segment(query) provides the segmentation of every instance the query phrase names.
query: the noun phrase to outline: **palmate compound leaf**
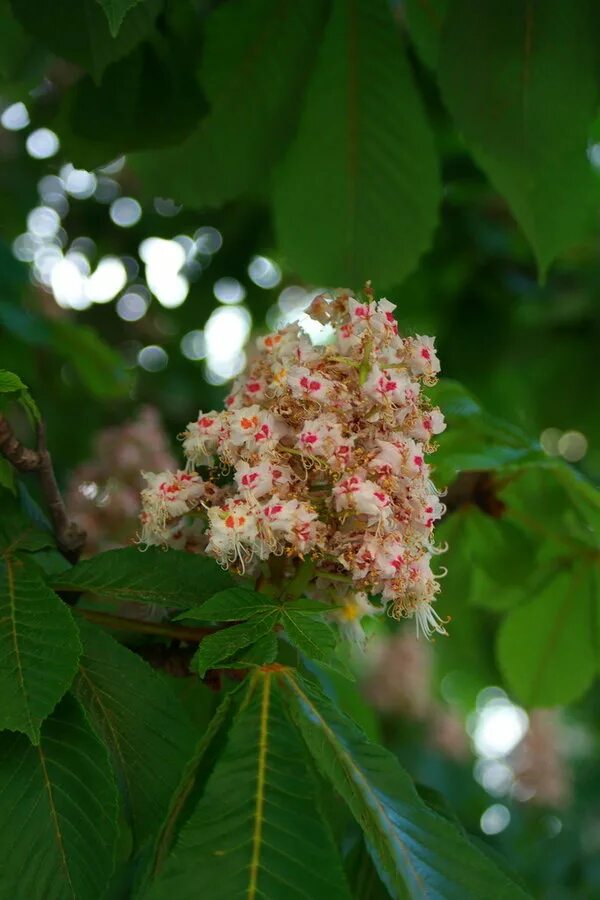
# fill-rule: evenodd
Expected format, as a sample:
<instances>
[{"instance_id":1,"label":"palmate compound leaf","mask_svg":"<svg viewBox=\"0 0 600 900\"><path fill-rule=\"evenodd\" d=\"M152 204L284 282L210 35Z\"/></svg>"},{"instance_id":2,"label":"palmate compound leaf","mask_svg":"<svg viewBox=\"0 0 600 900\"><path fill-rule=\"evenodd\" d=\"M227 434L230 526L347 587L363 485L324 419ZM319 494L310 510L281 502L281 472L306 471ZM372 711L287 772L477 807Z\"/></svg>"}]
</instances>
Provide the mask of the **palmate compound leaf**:
<instances>
[{"instance_id":1,"label":"palmate compound leaf","mask_svg":"<svg viewBox=\"0 0 600 900\"><path fill-rule=\"evenodd\" d=\"M526 603L513 610L504 620L498 633L497 646L498 663L509 687L518 699L528 706L545 706L568 703L578 698L590 686L597 668L594 627L596 614L595 603L595 575L598 564L581 562L555 576Z\"/></svg>"},{"instance_id":2,"label":"palmate compound leaf","mask_svg":"<svg viewBox=\"0 0 600 900\"><path fill-rule=\"evenodd\" d=\"M169 607L184 608L192 606L231 584L231 576L220 568L214 560L180 551L149 548L143 553L136 546L108 551L79 563L67 572L60 574L55 581L61 591L91 592L105 599L122 602L133 601Z\"/></svg>"},{"instance_id":3,"label":"palmate compound leaf","mask_svg":"<svg viewBox=\"0 0 600 900\"><path fill-rule=\"evenodd\" d=\"M96 900L102 896L113 868L114 849L117 836L117 790L106 749L91 729L77 701L68 695L43 726L40 745L34 747L24 736L5 733L0 736L0 896L39 900Z\"/></svg>"},{"instance_id":4,"label":"palmate compound leaf","mask_svg":"<svg viewBox=\"0 0 600 900\"><path fill-rule=\"evenodd\" d=\"M332 836L316 810L316 781L308 766L307 756L301 737L286 716L277 671L266 668L256 672L250 680L239 710L233 722L224 751L208 781L203 797L182 830L178 841L156 882L146 895L147 900L194 900L201 894L205 900L349 900L350 895Z\"/></svg>"},{"instance_id":5,"label":"palmate compound leaf","mask_svg":"<svg viewBox=\"0 0 600 900\"><path fill-rule=\"evenodd\" d=\"M375 272L382 286L397 283L414 268L433 237L440 197L440 182L433 138L403 50L401 37L386 0L335 0L309 84L297 135L281 165L274 192L275 222L280 246L292 267L313 284L361 284Z\"/></svg>"},{"instance_id":6,"label":"palmate compound leaf","mask_svg":"<svg viewBox=\"0 0 600 900\"><path fill-rule=\"evenodd\" d=\"M243 194L261 192L272 168L284 149L296 122L302 88L308 73L328 7L322 0L231 0L213 11L207 19L202 61L201 84L212 110L191 136L180 147L131 156L130 163L149 191L169 196L195 207L218 206Z\"/></svg>"},{"instance_id":7,"label":"palmate compound leaf","mask_svg":"<svg viewBox=\"0 0 600 900\"><path fill-rule=\"evenodd\" d=\"M369 741L351 720L339 713L321 692L289 670L283 670L279 678L289 709L321 771L346 801L363 832L379 873L393 898L415 898L431 900L480 900L487 897L497 900L524 900L528 895L485 855L475 848L453 823L431 810L418 795L410 778L389 751Z\"/></svg>"},{"instance_id":8,"label":"palmate compound leaf","mask_svg":"<svg viewBox=\"0 0 600 900\"><path fill-rule=\"evenodd\" d=\"M134 839L138 843L158 829L185 765L192 753L194 742L193 726L166 680L132 652L96 627L80 620L83 652L73 690L84 709L93 728L108 747L124 802L124 811L131 823Z\"/></svg>"},{"instance_id":9,"label":"palmate compound leaf","mask_svg":"<svg viewBox=\"0 0 600 900\"><path fill-rule=\"evenodd\" d=\"M0 728L24 732L35 743L39 743L41 723L52 711L68 689L74 677L81 648L76 627L69 609L45 583L38 567L25 555L16 556L7 552L0 559Z\"/></svg>"},{"instance_id":10,"label":"palmate compound leaf","mask_svg":"<svg viewBox=\"0 0 600 900\"><path fill-rule=\"evenodd\" d=\"M204 675L207 669L227 660L241 648L260 641L261 645L255 655L244 654L241 660L236 660L235 667L239 667L244 659L259 663L273 661L274 638L271 634L274 626L280 624L290 642L305 656L335 670L346 677L353 677L336 653L337 635L332 626L318 618L332 609L326 605L303 598L294 601L276 600L264 594L239 588L234 588L217 593L203 604L183 614L178 618L204 621L241 622L204 639L196 658L200 674Z\"/></svg>"},{"instance_id":11,"label":"palmate compound leaf","mask_svg":"<svg viewBox=\"0 0 600 900\"><path fill-rule=\"evenodd\" d=\"M594 180L586 154L587 130L596 113L598 95L597 62L593 5L584 0L570 5L558 0L536 3L519 0L453 0L447 13L440 46L438 74L443 97L477 162L505 198L533 248L542 274L556 256L578 240L586 226L594 196Z\"/></svg>"}]
</instances>

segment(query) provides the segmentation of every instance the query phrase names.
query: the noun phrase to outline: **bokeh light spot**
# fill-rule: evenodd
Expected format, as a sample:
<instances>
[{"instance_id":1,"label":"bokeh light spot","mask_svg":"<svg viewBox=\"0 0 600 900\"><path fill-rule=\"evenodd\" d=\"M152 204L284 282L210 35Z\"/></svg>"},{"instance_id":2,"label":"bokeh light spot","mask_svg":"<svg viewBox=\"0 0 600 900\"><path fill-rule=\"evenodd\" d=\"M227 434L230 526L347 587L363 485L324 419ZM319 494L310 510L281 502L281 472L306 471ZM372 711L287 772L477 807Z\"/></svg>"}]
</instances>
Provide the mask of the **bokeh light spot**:
<instances>
[{"instance_id":1,"label":"bokeh light spot","mask_svg":"<svg viewBox=\"0 0 600 900\"><path fill-rule=\"evenodd\" d=\"M149 345L140 350L137 357L138 364L144 369L149 372L156 372L164 370L168 364L168 355L164 349L157 345Z\"/></svg>"},{"instance_id":2,"label":"bokeh light spot","mask_svg":"<svg viewBox=\"0 0 600 900\"><path fill-rule=\"evenodd\" d=\"M109 212L110 217L113 222L120 227L128 228L134 226L140 220L142 213L142 208L138 201L130 197L120 197L112 202Z\"/></svg>"},{"instance_id":3,"label":"bokeh light spot","mask_svg":"<svg viewBox=\"0 0 600 900\"><path fill-rule=\"evenodd\" d=\"M26 149L29 155L35 159L46 159L55 155L59 151L60 143L58 136L54 132L47 128L39 128L28 135L26 142Z\"/></svg>"}]
</instances>

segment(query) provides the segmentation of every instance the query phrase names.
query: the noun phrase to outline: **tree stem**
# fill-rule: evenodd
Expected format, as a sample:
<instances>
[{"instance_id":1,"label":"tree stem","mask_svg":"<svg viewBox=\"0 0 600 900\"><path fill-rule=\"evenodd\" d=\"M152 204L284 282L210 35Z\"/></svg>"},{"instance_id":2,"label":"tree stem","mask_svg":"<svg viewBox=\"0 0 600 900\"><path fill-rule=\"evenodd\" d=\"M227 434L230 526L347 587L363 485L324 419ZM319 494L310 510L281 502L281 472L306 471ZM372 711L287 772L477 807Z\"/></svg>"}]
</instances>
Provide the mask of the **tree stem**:
<instances>
[{"instance_id":1,"label":"tree stem","mask_svg":"<svg viewBox=\"0 0 600 900\"><path fill-rule=\"evenodd\" d=\"M198 642L204 637L220 629L209 627L194 627L180 626L169 622L163 623L151 622L114 615L100 611L77 607L73 609L74 613L81 616L94 623L112 629L147 634L152 634L190 642Z\"/></svg>"}]
</instances>

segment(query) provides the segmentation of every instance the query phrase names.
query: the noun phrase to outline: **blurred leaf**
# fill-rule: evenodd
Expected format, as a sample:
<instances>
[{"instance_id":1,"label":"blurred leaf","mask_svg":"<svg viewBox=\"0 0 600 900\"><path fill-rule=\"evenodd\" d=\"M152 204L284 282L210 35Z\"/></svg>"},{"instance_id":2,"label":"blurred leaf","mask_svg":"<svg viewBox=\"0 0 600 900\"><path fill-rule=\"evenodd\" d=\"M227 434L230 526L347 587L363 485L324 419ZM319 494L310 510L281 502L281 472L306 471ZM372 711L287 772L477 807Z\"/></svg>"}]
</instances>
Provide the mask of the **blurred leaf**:
<instances>
[{"instance_id":1,"label":"blurred leaf","mask_svg":"<svg viewBox=\"0 0 600 900\"><path fill-rule=\"evenodd\" d=\"M403 4L408 28L412 40L416 47L420 57L427 66L435 71L437 66L440 41L445 17L452 0L404 0Z\"/></svg>"},{"instance_id":2,"label":"blurred leaf","mask_svg":"<svg viewBox=\"0 0 600 900\"><path fill-rule=\"evenodd\" d=\"M144 43L127 56L107 67L98 86L89 75L74 86L64 119L56 123L63 146L75 164L89 168L105 163L123 153L148 148L159 149L166 145L181 144L207 108L187 58L178 51L178 46L159 41L157 36L156 46Z\"/></svg>"},{"instance_id":3,"label":"blurred leaf","mask_svg":"<svg viewBox=\"0 0 600 900\"><path fill-rule=\"evenodd\" d=\"M13 93L13 86L26 76L33 67L32 63L36 48L31 38L22 28L10 11L8 0L0 0L0 78L3 100L7 100ZM23 94L27 93L27 88L23 85Z\"/></svg>"},{"instance_id":4,"label":"blurred leaf","mask_svg":"<svg viewBox=\"0 0 600 900\"><path fill-rule=\"evenodd\" d=\"M126 394L129 386L129 377L126 372L121 357L91 328L63 319L52 320L52 343L56 352L68 360L75 370L87 390L97 397L120 397Z\"/></svg>"},{"instance_id":5,"label":"blurred leaf","mask_svg":"<svg viewBox=\"0 0 600 900\"><path fill-rule=\"evenodd\" d=\"M598 506L600 493L565 463L550 461L542 468L529 468L522 471L501 490L500 497L507 506L511 519L537 537L548 557L560 555L564 557L575 557L588 554L590 549L597 549L600 545L600 510Z\"/></svg>"},{"instance_id":6,"label":"blurred leaf","mask_svg":"<svg viewBox=\"0 0 600 900\"><path fill-rule=\"evenodd\" d=\"M68 695L42 729L41 743L35 748L23 736L0 734L0 849L2 860L2 892L4 896L65 900L95 900L103 894L114 865L114 852L117 836L117 793L106 750L93 732L77 702Z\"/></svg>"},{"instance_id":7,"label":"blurred leaf","mask_svg":"<svg viewBox=\"0 0 600 900\"><path fill-rule=\"evenodd\" d=\"M129 10L140 2L145 2L145 0L98 0L106 15L108 20L111 35L115 37L119 31L125 17Z\"/></svg>"},{"instance_id":8,"label":"blurred leaf","mask_svg":"<svg viewBox=\"0 0 600 900\"><path fill-rule=\"evenodd\" d=\"M275 609L256 614L246 622L223 629L202 639L198 652L195 654L192 665L196 667L199 675L203 677L208 669L214 667L219 663L223 663L237 651L254 643L272 631L279 617L279 612Z\"/></svg>"},{"instance_id":9,"label":"blurred leaf","mask_svg":"<svg viewBox=\"0 0 600 900\"><path fill-rule=\"evenodd\" d=\"M504 470L508 471L531 465L546 465L549 461L537 442L515 425L493 416L484 411L476 399L460 383L443 378L429 393L434 402L439 405L447 421L448 429L436 438L439 447L433 459L434 475L438 485L443 486L452 481L456 474L463 471Z\"/></svg>"},{"instance_id":10,"label":"blurred leaf","mask_svg":"<svg viewBox=\"0 0 600 900\"><path fill-rule=\"evenodd\" d=\"M26 386L17 375L4 369L0 369L0 393L4 393L17 392L23 390L28 390Z\"/></svg>"},{"instance_id":11,"label":"blurred leaf","mask_svg":"<svg viewBox=\"0 0 600 900\"><path fill-rule=\"evenodd\" d=\"M120 602L131 601L156 604L160 606L186 608L213 594L231 583L231 577L212 559L173 550L165 551L152 547L143 552L135 546L108 551L81 562L59 577L57 590L65 591L87 591L104 598Z\"/></svg>"},{"instance_id":12,"label":"blurred leaf","mask_svg":"<svg viewBox=\"0 0 600 900\"><path fill-rule=\"evenodd\" d=\"M500 590L505 586L521 584L529 578L535 565L535 542L525 529L514 524L504 517L494 517L484 513L472 505L468 510L468 553L476 572L481 569Z\"/></svg>"},{"instance_id":13,"label":"blurred leaf","mask_svg":"<svg viewBox=\"0 0 600 900\"><path fill-rule=\"evenodd\" d=\"M173 150L138 155L129 160L148 190L199 207L218 206L242 194L259 192L289 139L297 114L300 93L318 40L327 5L317 0L294 3L289 0L232 0L218 8L208 17L202 59L201 84L212 111L187 141Z\"/></svg>"},{"instance_id":14,"label":"blurred leaf","mask_svg":"<svg viewBox=\"0 0 600 900\"><path fill-rule=\"evenodd\" d=\"M508 685L518 699L532 707L567 703L579 698L592 682L596 668L593 627L595 613L591 567L580 565L569 571L560 573L528 602L508 614L502 624L498 635L497 648L498 662Z\"/></svg>"},{"instance_id":15,"label":"blurred leaf","mask_svg":"<svg viewBox=\"0 0 600 900\"><path fill-rule=\"evenodd\" d=\"M436 669L439 679L446 678L451 685L454 698L465 709L471 708L479 691L486 686L497 682L497 675L493 659L493 638L494 630L487 611L475 608L470 603L473 594L474 572L469 553L468 529L469 525L469 511L465 508L454 513L443 520L435 531L438 544L448 543L448 552L441 559L441 563L448 572L440 582L441 590L436 607L443 617L452 616L447 628L450 636L437 639L435 646Z\"/></svg>"},{"instance_id":16,"label":"blurred leaf","mask_svg":"<svg viewBox=\"0 0 600 900\"><path fill-rule=\"evenodd\" d=\"M290 267L311 283L357 287L372 276L383 287L397 282L412 270L430 243L436 223L440 191L438 167L433 140L386 0L335 0L309 87L298 133L282 165L275 192L275 221L280 245Z\"/></svg>"},{"instance_id":17,"label":"blurred leaf","mask_svg":"<svg viewBox=\"0 0 600 900\"><path fill-rule=\"evenodd\" d=\"M36 565L24 556L16 557L6 552L0 560L0 655L3 661L0 671L0 728L24 732L34 744L39 744L41 723L53 710L72 682L81 650L76 627L70 612L55 593L46 586Z\"/></svg>"},{"instance_id":18,"label":"blurred leaf","mask_svg":"<svg viewBox=\"0 0 600 900\"><path fill-rule=\"evenodd\" d=\"M586 155L587 131L595 113L598 100L596 30L589 3L564 4L561 0L547 0L543 4L524 3L520 0L491 0L485 4L475 0L453 0L447 16L440 49L439 80L443 95L475 158L507 202L533 248L542 277L552 260L579 240L589 219L594 193L594 180Z\"/></svg>"},{"instance_id":19,"label":"blurred leaf","mask_svg":"<svg viewBox=\"0 0 600 900\"><path fill-rule=\"evenodd\" d=\"M286 716L278 684L272 672L257 672L248 686L239 712L233 722L225 749L208 782L205 793L182 832L175 848L148 897L157 900L176 897L180 900L191 900L197 896L200 882L205 900L240 897L279 900L306 898L313 900L349 900L350 896L333 839L325 823L315 814L316 782L308 767L302 740Z\"/></svg>"},{"instance_id":20,"label":"blurred leaf","mask_svg":"<svg viewBox=\"0 0 600 900\"><path fill-rule=\"evenodd\" d=\"M473 846L453 823L434 812L423 803L409 777L389 751L370 742L348 718L340 714L318 689L299 678L290 670L280 675L291 712L324 776L330 780L345 800L362 829L379 874L393 898L422 898L426 896L455 899L490 897L509 900L528 896Z\"/></svg>"},{"instance_id":21,"label":"blurred leaf","mask_svg":"<svg viewBox=\"0 0 600 900\"><path fill-rule=\"evenodd\" d=\"M16 490L15 483L15 472L12 466L7 460L2 458L0 461L0 487L8 489L11 493L15 494Z\"/></svg>"},{"instance_id":22,"label":"blurred leaf","mask_svg":"<svg viewBox=\"0 0 600 900\"><path fill-rule=\"evenodd\" d=\"M98 79L109 64L124 56L150 32L161 7L161 0L145 0L137 3L127 16L116 36L111 35L108 21L98 0L55 0L50 4L42 0L11 0L12 8L16 17L25 30L39 39L41 43L54 53L81 66Z\"/></svg>"},{"instance_id":23,"label":"blurred leaf","mask_svg":"<svg viewBox=\"0 0 600 900\"><path fill-rule=\"evenodd\" d=\"M79 621L83 651L73 690L98 735L108 747L137 844L156 831L166 812L171 796L177 785L184 767L192 752L194 737L190 721L166 681L135 654L92 625Z\"/></svg>"}]
</instances>

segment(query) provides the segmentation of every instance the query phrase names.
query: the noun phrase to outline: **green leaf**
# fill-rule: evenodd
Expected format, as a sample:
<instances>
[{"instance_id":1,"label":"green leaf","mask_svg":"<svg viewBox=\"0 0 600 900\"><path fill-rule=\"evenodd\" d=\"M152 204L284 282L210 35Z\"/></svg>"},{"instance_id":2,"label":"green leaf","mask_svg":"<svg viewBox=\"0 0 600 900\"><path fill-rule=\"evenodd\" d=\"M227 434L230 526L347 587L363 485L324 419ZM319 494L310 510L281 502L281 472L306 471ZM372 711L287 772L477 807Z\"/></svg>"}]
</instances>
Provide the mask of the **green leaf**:
<instances>
[{"instance_id":1,"label":"green leaf","mask_svg":"<svg viewBox=\"0 0 600 900\"><path fill-rule=\"evenodd\" d=\"M195 607L177 618L182 619L191 619L205 622L209 621L230 622L245 620L261 612L268 612L279 608L275 600L261 593L234 587L220 592L211 597L199 607Z\"/></svg>"},{"instance_id":2,"label":"green leaf","mask_svg":"<svg viewBox=\"0 0 600 900\"><path fill-rule=\"evenodd\" d=\"M136 843L140 843L157 829L165 814L184 767L192 752L194 739L191 723L166 680L147 665L142 659L96 627L81 620L79 624L83 646L83 653L73 690L85 710L90 722L109 749L125 806L125 811L131 822Z\"/></svg>"},{"instance_id":3,"label":"green leaf","mask_svg":"<svg viewBox=\"0 0 600 900\"><path fill-rule=\"evenodd\" d=\"M578 241L587 223L594 200L594 179L586 155L587 131L596 111L598 95L595 25L588 2L565 4L560 0L524 4L521 0L456 0L450 6L440 47L439 80L445 101L477 162L504 197L532 246L542 275L555 257Z\"/></svg>"},{"instance_id":4,"label":"green leaf","mask_svg":"<svg viewBox=\"0 0 600 900\"><path fill-rule=\"evenodd\" d=\"M528 602L509 613L502 623L498 636L497 651L499 665L510 689L527 706L547 706L571 702L581 696L592 682L596 667L593 628L595 614L593 592L593 567L580 564L569 571L560 573Z\"/></svg>"},{"instance_id":5,"label":"green leaf","mask_svg":"<svg viewBox=\"0 0 600 900\"><path fill-rule=\"evenodd\" d=\"M150 874L153 879L159 874L172 847L174 840L183 821L184 814L188 811L189 802L198 788L199 774L209 752L218 737L224 731L231 712L232 702L232 694L226 694L184 769L178 785L171 798L168 809L155 842Z\"/></svg>"},{"instance_id":6,"label":"green leaf","mask_svg":"<svg viewBox=\"0 0 600 900\"><path fill-rule=\"evenodd\" d=\"M522 583L530 577L535 563L536 545L528 532L505 518L496 518L482 512L475 507L468 509L469 531L469 555L476 570L482 569L501 590L503 585L513 585Z\"/></svg>"},{"instance_id":7,"label":"green leaf","mask_svg":"<svg viewBox=\"0 0 600 900\"><path fill-rule=\"evenodd\" d=\"M73 86L56 126L64 151L74 164L91 168L107 162L124 153L151 148L157 150L165 146L178 145L188 136L206 109L206 103L197 85L191 63L179 44L163 41L156 35L155 46L145 42L127 56L107 68L100 83L96 84L90 75Z\"/></svg>"},{"instance_id":8,"label":"green leaf","mask_svg":"<svg viewBox=\"0 0 600 900\"><path fill-rule=\"evenodd\" d=\"M129 377L125 370L123 361L119 355L101 339L93 329L72 322L65 319L52 320L52 344L55 351L72 365L83 385L91 394L99 398L110 397L120 397L126 394L129 387Z\"/></svg>"},{"instance_id":9,"label":"green leaf","mask_svg":"<svg viewBox=\"0 0 600 900\"><path fill-rule=\"evenodd\" d=\"M339 713L318 690L287 670L280 677L292 715L302 732L309 748L323 773L345 800L364 832L367 843L381 877L393 898L438 898L442 900L479 900L484 897L492 897L496 900L516 900L528 895L510 880L483 854L473 846L453 823L429 809L418 795L410 778L390 752L370 742L350 720Z\"/></svg>"},{"instance_id":10,"label":"green leaf","mask_svg":"<svg viewBox=\"0 0 600 900\"><path fill-rule=\"evenodd\" d=\"M434 402L440 405L448 424L448 429L435 440L439 445L433 462L436 483L443 486L453 480L457 473L464 471L496 470L511 471L527 466L546 464L547 458L536 441L519 428L510 423L486 413L475 398L459 383L449 379L442 379L429 393Z\"/></svg>"},{"instance_id":11,"label":"green leaf","mask_svg":"<svg viewBox=\"0 0 600 900\"><path fill-rule=\"evenodd\" d=\"M231 584L231 576L220 568L214 560L180 551L170 550L165 551L152 547L143 552L134 546L108 551L81 562L57 578L56 589L68 591L88 591L102 598L122 602L135 601L169 607L185 608L209 597L217 591Z\"/></svg>"},{"instance_id":12,"label":"green leaf","mask_svg":"<svg viewBox=\"0 0 600 900\"><path fill-rule=\"evenodd\" d=\"M272 663L276 660L279 646L275 632L270 632L257 640L255 643L245 648L240 651L227 661L227 669L245 669Z\"/></svg>"},{"instance_id":13,"label":"green leaf","mask_svg":"<svg viewBox=\"0 0 600 900\"><path fill-rule=\"evenodd\" d=\"M77 630L70 611L54 592L47 587L37 566L26 557L7 554L0 559L0 691L3 700L0 706L0 728L24 732L35 744L39 743L41 722L53 710L72 682L81 650Z\"/></svg>"},{"instance_id":14,"label":"green leaf","mask_svg":"<svg viewBox=\"0 0 600 900\"><path fill-rule=\"evenodd\" d=\"M387 0L336 0L319 51L316 67L309 84L298 133L282 165L274 195L276 232L289 266L313 283L359 285L372 276L383 286L398 282L415 267L421 255L429 246L437 220L441 186L433 140Z\"/></svg>"},{"instance_id":15,"label":"green leaf","mask_svg":"<svg viewBox=\"0 0 600 900\"><path fill-rule=\"evenodd\" d=\"M17 393L17 400L25 410L29 418L32 423L39 423L41 419L41 415L37 405L31 396L28 388L17 375L2 368L0 371L0 394L9 393Z\"/></svg>"},{"instance_id":16,"label":"green leaf","mask_svg":"<svg viewBox=\"0 0 600 900\"><path fill-rule=\"evenodd\" d=\"M239 650L252 644L272 631L279 617L279 611L275 609L255 615L246 622L226 628L202 639L199 649L192 662L196 665L200 677L204 676L207 670L225 661Z\"/></svg>"},{"instance_id":17,"label":"green leaf","mask_svg":"<svg viewBox=\"0 0 600 900\"><path fill-rule=\"evenodd\" d=\"M7 488L14 496L16 492L15 479L15 471L11 464L5 459L0 459L0 487Z\"/></svg>"},{"instance_id":18,"label":"green leaf","mask_svg":"<svg viewBox=\"0 0 600 900\"><path fill-rule=\"evenodd\" d=\"M11 0L13 12L23 27L56 54L83 67L98 79L108 64L128 54L134 46L148 35L161 7L159 0L146 0L142 3L138 2L127 16L116 37L111 34L108 20L101 7L99 0L56 0L49 4L42 0ZM104 0L115 7L124 5L116 0Z\"/></svg>"},{"instance_id":19,"label":"green leaf","mask_svg":"<svg viewBox=\"0 0 600 900\"><path fill-rule=\"evenodd\" d=\"M209 780L203 797L181 833L180 838L153 890L148 893L149 900L190 900L197 897L200 883L204 900L232 900L239 897L248 900L349 900L349 893L331 834L323 821L315 815L316 783L308 767L302 740L286 717L277 680L273 672L257 672L248 687L241 708L232 725L226 747Z\"/></svg>"},{"instance_id":20,"label":"green leaf","mask_svg":"<svg viewBox=\"0 0 600 900\"><path fill-rule=\"evenodd\" d=\"M330 625L305 613L292 611L287 606L282 609L282 620L287 635L291 643L307 657L318 662L332 669L348 678L354 678L351 673L336 654L338 635Z\"/></svg>"},{"instance_id":21,"label":"green leaf","mask_svg":"<svg viewBox=\"0 0 600 900\"><path fill-rule=\"evenodd\" d=\"M97 0L104 11L108 21L111 34L113 38L117 35L125 17L130 9L143 0Z\"/></svg>"},{"instance_id":22,"label":"green leaf","mask_svg":"<svg viewBox=\"0 0 600 900\"><path fill-rule=\"evenodd\" d=\"M496 622L485 610L476 608L473 603L482 599L480 587L469 553L468 533L470 509L463 508L444 518L436 530L436 541L441 545L448 543L448 551L440 560L440 565L447 569L447 574L440 581L441 590L437 604L438 612L444 617L451 617L448 627L449 637L442 637L435 642L436 669L440 680L445 677L451 685L455 700L460 703L466 712L472 708L480 690L489 685L497 683L499 678L494 661L493 644ZM495 584L493 598L498 597L499 589Z\"/></svg>"},{"instance_id":23,"label":"green leaf","mask_svg":"<svg viewBox=\"0 0 600 900\"><path fill-rule=\"evenodd\" d=\"M234 622L245 620L258 613L275 609L287 613L326 613L332 609L321 602L308 599L301 599L293 601L278 601L262 593L235 587L215 594L200 606L193 608L177 618L204 621Z\"/></svg>"},{"instance_id":24,"label":"green leaf","mask_svg":"<svg viewBox=\"0 0 600 900\"><path fill-rule=\"evenodd\" d=\"M90 728L80 707L72 697L66 697L52 716L44 723L40 746L32 746L23 736L0 734L0 838L2 865L0 878L3 896L42 898L46 900L95 900L102 896L113 868L115 846L117 835L117 793L106 750Z\"/></svg>"},{"instance_id":25,"label":"green leaf","mask_svg":"<svg viewBox=\"0 0 600 900\"><path fill-rule=\"evenodd\" d=\"M28 389L27 387L16 374L4 369L0 369L0 393L15 392Z\"/></svg>"},{"instance_id":26,"label":"green leaf","mask_svg":"<svg viewBox=\"0 0 600 900\"><path fill-rule=\"evenodd\" d=\"M231 0L214 11L207 20L202 63L201 83L212 110L198 128L181 146L171 150L137 155L129 161L150 190L201 207L220 205L242 194L259 192L289 139L296 120L300 91L306 77L328 5L316 0L295 3L285 0Z\"/></svg>"},{"instance_id":27,"label":"green leaf","mask_svg":"<svg viewBox=\"0 0 600 900\"><path fill-rule=\"evenodd\" d=\"M408 29L412 40L421 58L429 68L435 71L437 66L440 40L445 16L451 0L409 0L405 0L404 7Z\"/></svg>"}]
</instances>

